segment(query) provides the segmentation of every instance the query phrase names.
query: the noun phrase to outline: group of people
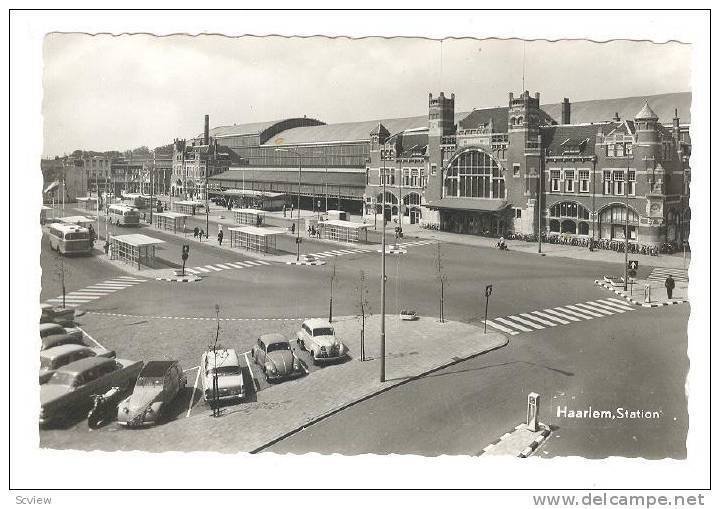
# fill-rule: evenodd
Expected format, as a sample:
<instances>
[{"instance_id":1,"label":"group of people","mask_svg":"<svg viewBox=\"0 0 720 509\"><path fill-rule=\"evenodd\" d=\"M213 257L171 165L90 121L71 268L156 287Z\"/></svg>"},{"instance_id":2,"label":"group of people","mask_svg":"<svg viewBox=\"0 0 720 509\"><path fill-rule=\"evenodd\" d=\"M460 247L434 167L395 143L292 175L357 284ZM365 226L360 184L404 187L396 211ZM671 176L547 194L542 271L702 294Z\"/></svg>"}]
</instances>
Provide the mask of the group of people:
<instances>
[{"instance_id":1,"label":"group of people","mask_svg":"<svg viewBox=\"0 0 720 509\"><path fill-rule=\"evenodd\" d=\"M313 225L309 225L307 229L308 235L308 236L312 238L315 237L320 237L320 233L318 229Z\"/></svg>"}]
</instances>

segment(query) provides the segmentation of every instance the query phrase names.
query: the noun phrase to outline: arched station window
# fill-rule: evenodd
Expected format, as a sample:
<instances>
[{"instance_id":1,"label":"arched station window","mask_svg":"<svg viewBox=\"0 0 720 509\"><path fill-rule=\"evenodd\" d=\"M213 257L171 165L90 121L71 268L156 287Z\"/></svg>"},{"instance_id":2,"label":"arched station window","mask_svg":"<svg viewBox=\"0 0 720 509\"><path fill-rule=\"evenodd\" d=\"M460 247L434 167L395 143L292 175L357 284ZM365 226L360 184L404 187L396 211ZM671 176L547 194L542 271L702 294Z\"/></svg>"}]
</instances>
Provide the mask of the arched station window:
<instances>
[{"instance_id":1,"label":"arched station window","mask_svg":"<svg viewBox=\"0 0 720 509\"><path fill-rule=\"evenodd\" d=\"M451 163L446 171L444 187L444 195L450 197L487 198L506 198L505 184L502 169L490 155L480 150L470 150L458 155Z\"/></svg>"}]
</instances>

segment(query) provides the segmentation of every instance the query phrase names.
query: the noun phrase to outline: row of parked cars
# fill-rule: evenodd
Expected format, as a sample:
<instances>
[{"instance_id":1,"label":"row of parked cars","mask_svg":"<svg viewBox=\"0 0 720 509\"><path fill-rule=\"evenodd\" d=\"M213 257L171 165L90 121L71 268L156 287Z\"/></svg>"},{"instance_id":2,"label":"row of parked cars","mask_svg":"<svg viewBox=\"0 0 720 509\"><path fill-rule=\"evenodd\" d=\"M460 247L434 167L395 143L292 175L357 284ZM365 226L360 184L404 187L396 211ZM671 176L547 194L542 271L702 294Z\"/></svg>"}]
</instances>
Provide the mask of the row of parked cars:
<instances>
[{"instance_id":1,"label":"row of parked cars","mask_svg":"<svg viewBox=\"0 0 720 509\"><path fill-rule=\"evenodd\" d=\"M116 418L119 424L129 427L147 426L157 423L166 415L166 411L187 386L187 376L177 360L150 361L146 362L118 359L114 351L85 344L82 331L72 326L74 317L64 315L57 308L43 307L40 329L42 343L40 355L41 365L40 373L41 397L40 424L47 425L63 421L81 411L90 409L87 423L92 427ZM212 406L230 400L242 400L246 398L248 390L239 356L235 349L217 347L203 352L200 365L203 397ZM280 334L272 333L260 336L251 351L252 359L268 382L277 382L306 374L306 369L287 338ZM311 319L304 322L296 337L298 348L308 351L313 363L320 364L341 360L347 356L348 348L335 335L332 325L325 320Z\"/></svg>"}]
</instances>

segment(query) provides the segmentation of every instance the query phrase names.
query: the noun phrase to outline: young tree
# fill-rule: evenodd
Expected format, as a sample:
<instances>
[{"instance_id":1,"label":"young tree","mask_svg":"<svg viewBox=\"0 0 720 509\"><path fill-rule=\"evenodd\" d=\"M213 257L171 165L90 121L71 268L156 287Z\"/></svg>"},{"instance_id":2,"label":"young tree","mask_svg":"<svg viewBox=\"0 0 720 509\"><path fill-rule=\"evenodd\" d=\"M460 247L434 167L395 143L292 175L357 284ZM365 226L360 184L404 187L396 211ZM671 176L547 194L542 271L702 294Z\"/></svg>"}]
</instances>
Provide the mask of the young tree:
<instances>
[{"instance_id":1,"label":"young tree","mask_svg":"<svg viewBox=\"0 0 720 509\"><path fill-rule=\"evenodd\" d=\"M447 279L447 275L444 271L442 261L441 246L439 240L437 245L436 266L436 272L437 270L436 278L440 285L440 307L439 318L441 323L444 323L444 289Z\"/></svg>"},{"instance_id":2,"label":"young tree","mask_svg":"<svg viewBox=\"0 0 720 509\"><path fill-rule=\"evenodd\" d=\"M336 278L336 262L337 256L333 256L333 263L332 270L329 277L330 283L330 287L329 310L329 322L332 323L333 311L333 298L334 282Z\"/></svg>"},{"instance_id":3,"label":"young tree","mask_svg":"<svg viewBox=\"0 0 720 509\"><path fill-rule=\"evenodd\" d=\"M66 306L66 286L65 282L66 278L66 270L64 264L64 257L58 248L56 256L56 275L60 283L62 291L62 307L65 308Z\"/></svg>"},{"instance_id":4,"label":"young tree","mask_svg":"<svg viewBox=\"0 0 720 509\"><path fill-rule=\"evenodd\" d=\"M365 361L365 345L364 341L365 335L365 327L366 315L371 313L370 305L368 296L367 277L365 271L360 270L359 282L355 289L358 296L358 310L361 317L360 346L360 351L361 361Z\"/></svg>"}]
</instances>

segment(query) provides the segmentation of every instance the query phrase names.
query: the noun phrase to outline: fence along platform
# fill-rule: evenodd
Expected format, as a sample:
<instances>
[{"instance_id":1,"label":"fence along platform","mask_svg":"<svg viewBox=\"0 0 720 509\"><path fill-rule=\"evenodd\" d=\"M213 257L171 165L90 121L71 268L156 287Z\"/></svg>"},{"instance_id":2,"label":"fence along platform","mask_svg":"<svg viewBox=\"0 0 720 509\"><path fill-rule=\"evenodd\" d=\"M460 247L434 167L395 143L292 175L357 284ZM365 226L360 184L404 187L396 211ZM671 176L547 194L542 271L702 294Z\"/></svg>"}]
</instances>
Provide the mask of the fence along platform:
<instances>
[{"instance_id":1,"label":"fence along platform","mask_svg":"<svg viewBox=\"0 0 720 509\"><path fill-rule=\"evenodd\" d=\"M271 253L276 251L276 237L281 234L284 234L285 230L278 228L267 227L263 228L252 226L228 227L230 234L230 246L266 253Z\"/></svg>"},{"instance_id":2,"label":"fence along platform","mask_svg":"<svg viewBox=\"0 0 720 509\"><path fill-rule=\"evenodd\" d=\"M156 245L166 243L161 240L141 234L130 234L126 235L112 236L110 240L111 259L116 260L121 260L128 263L137 264L138 270L140 270L142 264L152 268L155 264L155 259Z\"/></svg>"},{"instance_id":3,"label":"fence along platform","mask_svg":"<svg viewBox=\"0 0 720 509\"><path fill-rule=\"evenodd\" d=\"M187 218L190 215L177 212L160 212L153 214L153 220L155 227L161 230L172 231L174 234L180 231L184 232Z\"/></svg>"},{"instance_id":4,"label":"fence along platform","mask_svg":"<svg viewBox=\"0 0 720 509\"><path fill-rule=\"evenodd\" d=\"M342 220L329 220L327 221L321 221L317 223L317 227L320 238L345 242L362 242L367 243L367 231L369 225Z\"/></svg>"}]
</instances>

